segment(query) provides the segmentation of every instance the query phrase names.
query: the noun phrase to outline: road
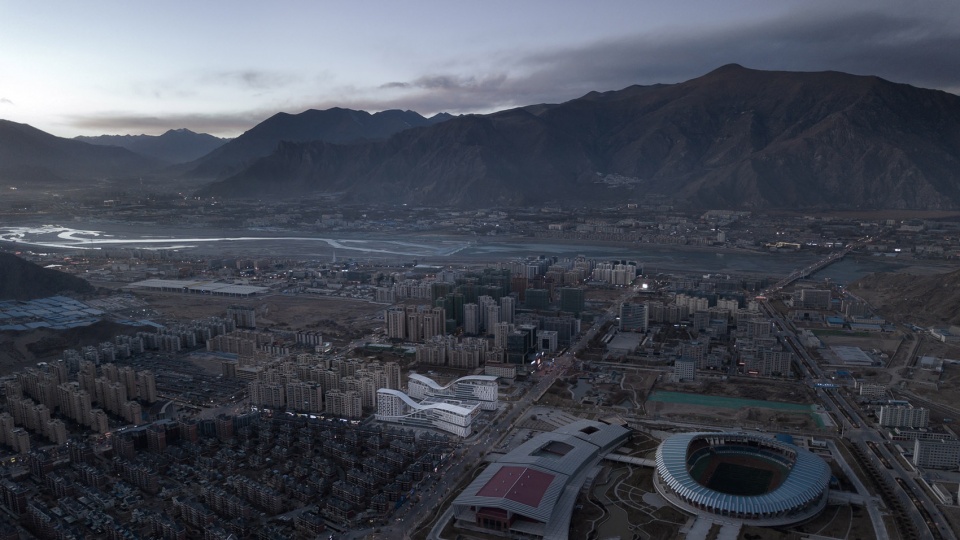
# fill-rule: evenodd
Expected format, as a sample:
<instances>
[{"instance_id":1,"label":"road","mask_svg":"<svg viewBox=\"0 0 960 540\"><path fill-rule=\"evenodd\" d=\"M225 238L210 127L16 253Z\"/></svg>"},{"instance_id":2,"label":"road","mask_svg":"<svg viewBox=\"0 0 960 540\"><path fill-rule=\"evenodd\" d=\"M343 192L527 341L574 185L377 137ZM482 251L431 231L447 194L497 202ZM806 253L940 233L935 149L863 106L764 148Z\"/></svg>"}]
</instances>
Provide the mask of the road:
<instances>
[{"instance_id":1,"label":"road","mask_svg":"<svg viewBox=\"0 0 960 540\"><path fill-rule=\"evenodd\" d=\"M814 387L824 407L837 411L834 416L842 428L843 437L866 448L869 441L875 444L893 469L886 468L872 451L867 453L868 458L876 461L875 465L880 474L895 487L896 495L907 510L915 528L923 538L933 538L935 530L941 539L956 540L956 535L931 497L916 481L917 472L905 470L898 459L891 455L885 445L886 439L877 429L871 428L857 407L852 405L841 392L830 388ZM826 380L823 371L797 339L796 330L792 322L782 317L769 303L769 299L761 298L761 305L766 314L775 322L781 340L799 361L798 366L805 380L812 384ZM930 515L929 521L924 515L921 507ZM919 502L919 508L914 500ZM911 491L914 499L907 490Z\"/></svg>"},{"instance_id":2,"label":"road","mask_svg":"<svg viewBox=\"0 0 960 540\"><path fill-rule=\"evenodd\" d=\"M601 327L618 314L620 304L635 295L637 288L630 285L618 298L606 312L595 320L593 325L571 345L566 353L556 359L553 366L545 368L537 376L537 382L518 400L508 405L509 410L500 413L479 433L465 440L460 449L446 463L438 481L419 502L400 512L393 519L400 519L381 529L384 538L409 538L412 533L430 523L447 498L458 494L451 492L463 478L463 474L473 470L514 428L517 422L525 417L529 410L555 382L558 377L562 376L575 361L575 354L581 350L594 338Z\"/></svg>"}]
</instances>

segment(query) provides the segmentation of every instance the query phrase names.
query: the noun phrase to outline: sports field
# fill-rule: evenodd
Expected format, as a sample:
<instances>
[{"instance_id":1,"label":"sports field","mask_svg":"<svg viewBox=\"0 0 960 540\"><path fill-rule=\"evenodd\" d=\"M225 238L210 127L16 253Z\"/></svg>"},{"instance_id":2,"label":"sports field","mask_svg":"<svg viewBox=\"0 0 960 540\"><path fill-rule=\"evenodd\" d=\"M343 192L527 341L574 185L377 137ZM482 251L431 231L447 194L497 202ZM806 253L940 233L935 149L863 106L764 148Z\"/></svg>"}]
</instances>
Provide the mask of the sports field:
<instances>
[{"instance_id":1,"label":"sports field","mask_svg":"<svg viewBox=\"0 0 960 540\"><path fill-rule=\"evenodd\" d=\"M749 399L666 391L655 391L650 394L648 401L671 403L681 403L716 408L722 408L737 409L745 407L763 408L784 411L809 412L814 408L809 404L781 402Z\"/></svg>"},{"instance_id":2,"label":"sports field","mask_svg":"<svg viewBox=\"0 0 960 540\"><path fill-rule=\"evenodd\" d=\"M745 466L727 462L719 462L716 466L714 471L706 485L710 489L731 495L744 496L760 495L769 491L771 481L774 475L774 471Z\"/></svg>"},{"instance_id":3,"label":"sports field","mask_svg":"<svg viewBox=\"0 0 960 540\"><path fill-rule=\"evenodd\" d=\"M771 491L780 485L788 472L784 467L767 460L742 456L727 456L707 455L696 461L690 469L691 476L707 488L723 493L739 496L750 496L763 494Z\"/></svg>"}]
</instances>

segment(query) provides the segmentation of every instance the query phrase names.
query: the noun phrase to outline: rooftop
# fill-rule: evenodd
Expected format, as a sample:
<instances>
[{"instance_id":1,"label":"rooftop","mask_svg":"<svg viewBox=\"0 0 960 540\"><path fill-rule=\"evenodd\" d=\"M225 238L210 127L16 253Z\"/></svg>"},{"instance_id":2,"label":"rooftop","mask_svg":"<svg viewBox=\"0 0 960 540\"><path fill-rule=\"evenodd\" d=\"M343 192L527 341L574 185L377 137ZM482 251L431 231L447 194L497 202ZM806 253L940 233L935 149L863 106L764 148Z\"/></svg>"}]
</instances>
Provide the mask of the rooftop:
<instances>
[{"instance_id":1,"label":"rooftop","mask_svg":"<svg viewBox=\"0 0 960 540\"><path fill-rule=\"evenodd\" d=\"M538 507L545 492L554 479L555 475L525 467L509 466L504 466L482 487L477 491L477 495L485 497L501 497L532 507Z\"/></svg>"}]
</instances>

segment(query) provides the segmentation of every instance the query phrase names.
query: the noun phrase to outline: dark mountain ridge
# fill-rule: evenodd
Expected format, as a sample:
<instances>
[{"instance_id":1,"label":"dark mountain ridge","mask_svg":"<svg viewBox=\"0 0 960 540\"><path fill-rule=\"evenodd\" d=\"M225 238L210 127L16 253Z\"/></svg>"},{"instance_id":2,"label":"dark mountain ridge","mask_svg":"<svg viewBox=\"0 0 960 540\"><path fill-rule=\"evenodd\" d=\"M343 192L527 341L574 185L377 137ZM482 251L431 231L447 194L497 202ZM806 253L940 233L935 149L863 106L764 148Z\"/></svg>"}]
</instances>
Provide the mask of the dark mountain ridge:
<instances>
[{"instance_id":1,"label":"dark mountain ridge","mask_svg":"<svg viewBox=\"0 0 960 540\"><path fill-rule=\"evenodd\" d=\"M209 153L230 140L203 133L196 133L187 129L172 129L159 136L145 135L117 135L79 136L74 139L92 144L125 148L141 155L161 160L173 164L184 163L195 160Z\"/></svg>"},{"instance_id":2,"label":"dark mountain ridge","mask_svg":"<svg viewBox=\"0 0 960 540\"><path fill-rule=\"evenodd\" d=\"M0 252L0 300L27 300L52 296L65 292L76 293L92 293L96 289L86 281L78 277L55 270L43 268L31 262L12 254Z\"/></svg>"},{"instance_id":3,"label":"dark mountain ridge","mask_svg":"<svg viewBox=\"0 0 960 540\"><path fill-rule=\"evenodd\" d=\"M382 139L409 128L436 124L452 117L444 113L427 119L413 111L388 110L372 114L362 111L339 108L325 110L311 109L298 114L278 113L206 155L188 164L184 169L184 176L200 178L222 178L239 170L256 159L271 154L282 141L298 142L319 141L342 143Z\"/></svg>"},{"instance_id":4,"label":"dark mountain ridge","mask_svg":"<svg viewBox=\"0 0 960 540\"><path fill-rule=\"evenodd\" d=\"M595 92L562 104L530 106L492 114L456 117L440 124L401 131L385 140L343 144L320 142L285 143L231 177L206 187L200 194L224 196L296 196L312 192L345 191L350 199L475 207L496 204L528 204L566 199L579 203L662 194L694 206L740 208L896 208L940 209L960 207L960 96L890 82L879 78L832 72L812 73L761 71L730 65L684 83L629 87L619 91ZM611 176L625 187L609 188Z\"/></svg>"},{"instance_id":5,"label":"dark mountain ridge","mask_svg":"<svg viewBox=\"0 0 960 540\"><path fill-rule=\"evenodd\" d=\"M0 181L18 182L51 182L98 177L120 177L140 174L155 170L162 165L158 160L139 155L124 148L100 146L76 140L57 137L28 125L0 119Z\"/></svg>"}]
</instances>

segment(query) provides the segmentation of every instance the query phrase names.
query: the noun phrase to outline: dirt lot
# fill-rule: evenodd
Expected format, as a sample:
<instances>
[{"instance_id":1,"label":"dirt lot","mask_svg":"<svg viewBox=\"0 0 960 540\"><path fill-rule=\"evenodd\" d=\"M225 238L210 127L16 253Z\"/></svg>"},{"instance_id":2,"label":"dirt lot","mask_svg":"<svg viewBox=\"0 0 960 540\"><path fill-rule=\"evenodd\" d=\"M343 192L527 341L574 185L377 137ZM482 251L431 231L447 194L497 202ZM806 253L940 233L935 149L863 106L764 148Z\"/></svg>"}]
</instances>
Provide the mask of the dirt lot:
<instances>
[{"instance_id":1,"label":"dirt lot","mask_svg":"<svg viewBox=\"0 0 960 540\"><path fill-rule=\"evenodd\" d=\"M247 299L148 292L138 292L137 296L145 300L151 309L160 313L163 318L173 320L190 320L213 316L224 316L228 307L234 305L253 307L256 313L258 327L288 330L308 330L321 332L325 338L335 341L348 341L359 337L372 329L383 325L382 317L383 305L357 300L327 297L272 295Z\"/></svg>"},{"instance_id":2,"label":"dirt lot","mask_svg":"<svg viewBox=\"0 0 960 540\"><path fill-rule=\"evenodd\" d=\"M694 389L688 385L673 383L658 383L656 389L664 391L687 392L695 391L697 393L706 395L796 403L812 403L814 398L808 387L798 382L738 378L725 381L713 380L704 380Z\"/></svg>"},{"instance_id":3,"label":"dirt lot","mask_svg":"<svg viewBox=\"0 0 960 540\"><path fill-rule=\"evenodd\" d=\"M873 349L877 349L891 356L895 353L901 341L901 336L898 332L892 335L884 334L867 335L866 337L861 337L854 335L833 335L821 333L816 334L826 346L854 346L869 351Z\"/></svg>"},{"instance_id":4,"label":"dirt lot","mask_svg":"<svg viewBox=\"0 0 960 540\"><path fill-rule=\"evenodd\" d=\"M736 408L715 407L688 403L649 401L645 404L647 416L672 420L732 427L750 428L812 430L821 429L809 412L784 410L753 406L743 406ZM738 379L734 381L704 381L695 385L683 384L658 384L656 390L660 391L692 393L704 395L788 403L813 403L813 398L808 388L794 382Z\"/></svg>"}]
</instances>

